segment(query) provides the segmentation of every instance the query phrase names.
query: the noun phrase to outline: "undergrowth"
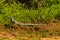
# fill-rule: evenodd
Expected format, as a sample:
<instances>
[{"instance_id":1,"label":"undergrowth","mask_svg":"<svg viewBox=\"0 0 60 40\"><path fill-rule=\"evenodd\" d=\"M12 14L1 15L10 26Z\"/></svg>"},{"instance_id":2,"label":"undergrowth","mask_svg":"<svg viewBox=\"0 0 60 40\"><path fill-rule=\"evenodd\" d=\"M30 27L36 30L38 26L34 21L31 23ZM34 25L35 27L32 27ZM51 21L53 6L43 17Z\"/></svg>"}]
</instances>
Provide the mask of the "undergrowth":
<instances>
[{"instance_id":1,"label":"undergrowth","mask_svg":"<svg viewBox=\"0 0 60 40\"><path fill-rule=\"evenodd\" d=\"M35 9L35 10L31 8L31 9L24 8L24 4L14 2L9 5L7 2L6 4L4 0L0 0L1 1L0 4L0 23L8 23L9 21L9 17L12 16L13 16L14 19L20 22L31 23L37 23L44 22L50 20L52 20L56 18L56 19L60 19L57 17L59 17L60 7L60 3L57 4L56 2L56 4L52 3L56 1L48 1L50 3L51 2L51 6L47 6L48 5L46 1L47 0L43 1L45 0L42 1L46 4L44 4L45 6L44 7L42 6L37 8L39 9ZM50 5L50 4L49 3L49 5Z\"/></svg>"}]
</instances>

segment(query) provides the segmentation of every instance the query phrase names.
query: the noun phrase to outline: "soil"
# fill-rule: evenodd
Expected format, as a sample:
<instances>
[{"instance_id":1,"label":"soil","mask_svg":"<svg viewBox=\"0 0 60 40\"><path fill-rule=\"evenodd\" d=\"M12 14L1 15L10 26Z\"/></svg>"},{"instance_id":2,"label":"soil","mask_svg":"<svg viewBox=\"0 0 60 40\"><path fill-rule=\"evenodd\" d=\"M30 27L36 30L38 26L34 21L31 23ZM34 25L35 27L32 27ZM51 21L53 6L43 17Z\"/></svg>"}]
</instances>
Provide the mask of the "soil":
<instances>
[{"instance_id":1,"label":"soil","mask_svg":"<svg viewBox=\"0 0 60 40\"><path fill-rule=\"evenodd\" d=\"M8 28L5 28L4 24L0 24L0 39L3 38L2 40L5 38L5 39L10 40L17 40L21 39L25 40L60 40L60 35L59 37L60 29L60 21L55 21L57 22L52 21L48 21L47 23L46 21L46 25L36 26L21 26L13 25L15 26L11 29L14 31L10 31L12 30ZM47 33L47 37L41 37L43 36L39 34L41 32L45 30L47 30L46 33ZM49 32L54 30L57 30L58 34L59 35L54 34L52 35L48 35ZM38 29L33 28L36 27ZM31 33L31 31L32 31L32 32ZM19 37L20 37L20 38L19 39ZM34 38L35 39L33 39L33 38ZM37 34L37 33L38 33L38 34Z\"/></svg>"}]
</instances>

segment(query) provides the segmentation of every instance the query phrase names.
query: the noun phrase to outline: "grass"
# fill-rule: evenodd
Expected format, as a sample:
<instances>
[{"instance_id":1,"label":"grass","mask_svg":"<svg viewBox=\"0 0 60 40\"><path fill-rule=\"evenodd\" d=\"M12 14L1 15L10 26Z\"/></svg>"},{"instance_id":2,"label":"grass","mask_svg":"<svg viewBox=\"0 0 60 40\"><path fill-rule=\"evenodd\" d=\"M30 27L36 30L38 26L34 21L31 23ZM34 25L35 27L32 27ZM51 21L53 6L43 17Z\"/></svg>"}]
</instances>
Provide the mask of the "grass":
<instances>
[{"instance_id":1,"label":"grass","mask_svg":"<svg viewBox=\"0 0 60 40\"><path fill-rule=\"evenodd\" d=\"M21 3L19 3L18 4L15 2L9 5L6 3L3 2L4 0L3 1L0 0L1 2L0 2L0 22L1 24L8 24L4 26L5 27L6 26L5 30L7 30L10 31L12 33L16 31L18 33L18 35L16 35L14 34L14 35L12 34L13 35L13 37L11 36L11 39L7 38L10 37L10 36L7 36L10 35L10 33L8 35L6 33L7 37L2 37L2 38L0 38L0 40L13 40L14 39L14 40L17 39L17 40L29 40L30 39L30 40L39 40L41 35L42 37L49 37L54 35L59 35L60 36L60 32L57 31L55 30L53 30L54 28L56 29L59 29L60 30L59 28L60 28L60 26L59 25L53 25L53 24L50 24L50 26L47 25L45 25L46 27L44 28L44 26L42 26L42 27L40 26L40 27L34 26L33 28L32 26L25 27L25 26L24 27L21 27L22 28L18 27L18 28L20 28L18 31L19 31L19 33L16 30L18 29L14 29L14 25L13 25L13 28L9 24L10 23L10 18L9 17L12 16L16 20L20 22L23 22L23 23L45 23L46 21L53 20L53 19L59 19L60 20L60 3L59 4L57 4L56 3L54 4L55 1L52 1L51 0L47 2L50 3L51 2L52 3L50 7L49 4L47 4L46 0L45 1L43 0L44 1L43 6L39 7L39 8L34 10L33 9L27 9L27 8L24 8L24 4L23 5ZM1 31L4 31L0 29ZM56 26L57 28L55 28ZM52 29L52 31L51 30ZM4 34L6 34L4 33ZM53 2L53 3L52 2ZM58 20L57 20L58 21ZM49 23L48 24L49 24ZM58 27L57 27L58 26ZM41 28L40 28L41 27ZM58 28L59 27L59 28ZM5 31L4 32L5 32ZM7 32L8 33L8 32ZM2 34L1 34L2 35ZM3 36L4 36L4 35Z\"/></svg>"},{"instance_id":2,"label":"grass","mask_svg":"<svg viewBox=\"0 0 60 40\"><path fill-rule=\"evenodd\" d=\"M40 23L41 21L44 22L48 20L52 20L56 18L59 19L58 17L59 15L58 16L59 12L60 8L59 10L60 6L60 4L55 5L51 5L53 6L46 8L48 7L42 7L36 10L33 10L25 9L21 6L23 5L19 3L20 4L15 3L10 5L4 4L2 2L2 5L0 4L2 6L0 10L0 23L4 23L4 22L8 23L9 19L9 16L13 16L14 19L20 22L35 23ZM53 10L53 11L52 12L52 10ZM56 17L56 15L57 15L57 16Z\"/></svg>"}]
</instances>

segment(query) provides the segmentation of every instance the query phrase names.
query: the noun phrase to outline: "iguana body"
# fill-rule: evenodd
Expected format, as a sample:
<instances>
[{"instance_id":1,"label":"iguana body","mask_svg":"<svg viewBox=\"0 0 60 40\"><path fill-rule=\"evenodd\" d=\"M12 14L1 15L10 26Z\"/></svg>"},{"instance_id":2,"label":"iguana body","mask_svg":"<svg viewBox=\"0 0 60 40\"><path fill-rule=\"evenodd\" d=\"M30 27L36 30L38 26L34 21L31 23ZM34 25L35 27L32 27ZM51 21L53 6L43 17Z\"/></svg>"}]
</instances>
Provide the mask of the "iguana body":
<instances>
[{"instance_id":1,"label":"iguana body","mask_svg":"<svg viewBox=\"0 0 60 40\"><path fill-rule=\"evenodd\" d=\"M15 20L11 17L10 16L10 21L11 19L10 23L19 25L26 26L33 25L31 26L36 25L47 25L45 24L34 24L28 23L30 24L25 23L27 24L21 23Z\"/></svg>"}]
</instances>

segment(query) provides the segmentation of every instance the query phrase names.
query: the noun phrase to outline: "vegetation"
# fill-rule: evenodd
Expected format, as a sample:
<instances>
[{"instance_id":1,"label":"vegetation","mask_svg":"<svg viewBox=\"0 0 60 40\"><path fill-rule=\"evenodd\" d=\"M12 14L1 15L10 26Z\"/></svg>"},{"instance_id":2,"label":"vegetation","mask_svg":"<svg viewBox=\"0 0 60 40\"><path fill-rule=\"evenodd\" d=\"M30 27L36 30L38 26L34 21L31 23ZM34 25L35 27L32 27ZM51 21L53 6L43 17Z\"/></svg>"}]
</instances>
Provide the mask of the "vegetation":
<instances>
[{"instance_id":1,"label":"vegetation","mask_svg":"<svg viewBox=\"0 0 60 40\"><path fill-rule=\"evenodd\" d=\"M26 22L30 23L28 22L32 23L30 22L37 23L38 23L42 21L43 22L47 20L51 20L57 18L58 19L60 18L58 18L60 14L59 15L60 9L60 1L58 0L27 0L29 1L25 0L27 1L21 0L0 0L0 21L1 23L8 22L9 18L9 16L13 16L13 18L20 22Z\"/></svg>"},{"instance_id":2,"label":"vegetation","mask_svg":"<svg viewBox=\"0 0 60 40\"><path fill-rule=\"evenodd\" d=\"M40 39L40 35L41 37L49 37L49 36L60 35L60 29L59 28L60 28L60 24L59 23L60 23L60 21L58 22L53 21L53 23L51 22L51 20L55 20L55 19L60 20L60 0L0 0L0 22L1 24L4 24L3 29L4 29L4 32L5 32L5 30L8 30L10 33L7 32L7 33L2 33L2 34L5 34L10 37L9 35L11 33L11 35L13 35L14 36L14 40L17 37L17 40L20 40L21 39L21 40L26 40L26 39L23 39L26 38L25 36L29 37L27 38L27 40L30 39L30 40L39 40ZM26 27L19 27L17 28L17 25L14 25L13 24L12 25L9 23L10 22L10 18L8 18L12 16L16 20L20 22L23 22L23 23L45 23L46 21L47 25L42 25L42 26L34 26L32 27L30 26L29 28L27 25ZM6 40L10 40L9 38L5 37L4 38L0 38L0 40L4 40L5 38ZM16 31L17 32L19 31L18 35L12 34L13 33ZM20 38L22 36L23 38ZM13 40L13 37L12 37L12 40ZM49 23L47 23L48 21ZM56 23L54 24L54 23ZM59 26L57 27L57 26ZM40 28L40 27L42 27ZM49 29L49 28L51 28ZM19 30L17 31L17 30ZM5 27L5 28L4 27ZM7 34L8 34L8 35Z\"/></svg>"}]
</instances>

